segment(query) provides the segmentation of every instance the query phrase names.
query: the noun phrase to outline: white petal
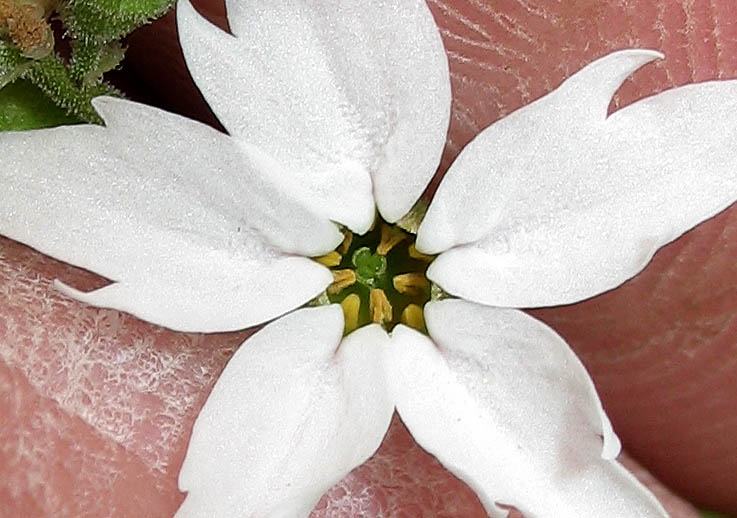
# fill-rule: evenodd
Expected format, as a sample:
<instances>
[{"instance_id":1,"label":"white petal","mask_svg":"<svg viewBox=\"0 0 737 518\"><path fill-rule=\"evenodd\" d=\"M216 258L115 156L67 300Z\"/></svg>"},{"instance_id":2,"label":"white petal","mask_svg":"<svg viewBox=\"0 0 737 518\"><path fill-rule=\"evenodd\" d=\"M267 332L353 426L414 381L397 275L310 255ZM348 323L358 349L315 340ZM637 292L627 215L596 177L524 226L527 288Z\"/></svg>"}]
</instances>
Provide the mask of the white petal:
<instances>
[{"instance_id":1,"label":"white petal","mask_svg":"<svg viewBox=\"0 0 737 518\"><path fill-rule=\"evenodd\" d=\"M419 231L418 249L435 253L457 245L431 265L428 276L454 295L495 306L530 307L576 302L617 286L640 271L660 247L737 200L737 153L733 152L737 134L737 81L711 82L674 89L640 101L605 117L610 97L623 78L644 63L660 55L652 51L632 50L614 53L586 67L551 94L518 111L482 132L461 154L441 185Z\"/></svg>"},{"instance_id":2,"label":"white petal","mask_svg":"<svg viewBox=\"0 0 737 518\"><path fill-rule=\"evenodd\" d=\"M473 488L489 512L499 514L496 504L514 505L527 517L579 518L585 516L601 518L660 518L667 516L651 495L615 462L602 456L602 434L606 456L614 456L619 450L619 445L603 412L591 380L582 365L564 341L545 325L517 310L492 308L460 300L427 303L425 309L427 326L432 339L400 325L393 331L391 353L387 375L398 412L417 442Z\"/></svg>"},{"instance_id":3,"label":"white petal","mask_svg":"<svg viewBox=\"0 0 737 518\"><path fill-rule=\"evenodd\" d=\"M247 340L230 361L214 388L196 422L179 480L180 489L189 492L177 516L184 517L296 518L307 517L324 492L372 455L381 443L393 413L393 405L386 392L382 357L389 340L385 332L376 325L362 328L342 339L343 315L339 305L298 310L270 324Z\"/></svg>"},{"instance_id":4,"label":"white petal","mask_svg":"<svg viewBox=\"0 0 737 518\"><path fill-rule=\"evenodd\" d=\"M100 98L93 103L106 121L106 127L81 125L44 130L0 134L0 149L4 158L0 174L0 233L56 258L106 276L116 283L87 294L62 286L65 293L95 305L124 310L156 324L184 331L223 331L247 327L275 317L303 304L332 282L328 271L314 262L291 254L315 255L328 252L342 237L330 220L316 216L274 186L269 177L277 166L253 149L247 150L216 130L171 114L127 101Z\"/></svg>"},{"instance_id":5,"label":"white petal","mask_svg":"<svg viewBox=\"0 0 737 518\"><path fill-rule=\"evenodd\" d=\"M407 213L436 170L445 140L450 110L450 87L447 60L440 36L424 0L380 0L368 3L358 0L230 1L226 4L233 37L210 24L185 0L178 3L177 15L181 44L191 73L217 116L230 133L273 154L291 172L280 180L303 192L314 209L362 234L369 228L375 214L372 190L383 218L393 222Z\"/></svg>"}]
</instances>

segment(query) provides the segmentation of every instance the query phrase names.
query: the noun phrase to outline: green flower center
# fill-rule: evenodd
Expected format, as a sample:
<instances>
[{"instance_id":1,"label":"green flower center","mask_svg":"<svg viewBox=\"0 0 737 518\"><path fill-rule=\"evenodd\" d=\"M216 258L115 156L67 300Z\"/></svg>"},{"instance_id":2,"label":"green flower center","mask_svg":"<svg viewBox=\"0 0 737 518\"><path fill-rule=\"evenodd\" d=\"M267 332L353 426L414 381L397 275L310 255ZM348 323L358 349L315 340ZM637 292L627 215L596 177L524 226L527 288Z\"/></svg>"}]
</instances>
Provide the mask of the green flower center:
<instances>
[{"instance_id":1,"label":"green flower center","mask_svg":"<svg viewBox=\"0 0 737 518\"><path fill-rule=\"evenodd\" d=\"M366 235L357 236L348 231L344 232L344 240L336 250L315 260L331 269L334 280L320 300L324 303L340 303L344 312L346 334L359 327L376 322L389 331L399 322L424 332L425 328L422 307L430 299L431 287L424 274L433 257L418 253L414 246L415 236L378 218L377 223Z\"/></svg>"}]
</instances>

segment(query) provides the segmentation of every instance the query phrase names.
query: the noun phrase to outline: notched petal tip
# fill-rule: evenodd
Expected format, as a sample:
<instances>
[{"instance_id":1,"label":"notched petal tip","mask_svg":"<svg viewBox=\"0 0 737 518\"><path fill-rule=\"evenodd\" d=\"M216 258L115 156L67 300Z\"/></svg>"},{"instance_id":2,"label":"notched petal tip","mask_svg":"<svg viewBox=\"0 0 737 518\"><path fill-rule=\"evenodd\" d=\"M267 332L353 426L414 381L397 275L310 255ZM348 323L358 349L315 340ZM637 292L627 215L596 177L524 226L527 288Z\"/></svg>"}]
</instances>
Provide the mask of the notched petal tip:
<instances>
[{"instance_id":1,"label":"notched petal tip","mask_svg":"<svg viewBox=\"0 0 737 518\"><path fill-rule=\"evenodd\" d=\"M467 145L452 164L438 190L418 231L417 244L418 250L430 254L438 254L460 245L472 243L484 237L503 215L504 205L501 199L507 192L514 192L514 187L500 187L499 176L522 168L528 181L536 177L529 172L535 170L534 156L545 151L537 148L550 140L559 132L571 131L570 126L579 126L604 121L611 98L628 76L647 63L665 56L660 52L647 49L628 49L609 54L589 64L566 80L554 91L486 128ZM471 192L467 191L470 184L481 187ZM531 149L520 148L520 142L525 142ZM512 185L524 186L525 182L521 179Z\"/></svg>"},{"instance_id":2,"label":"notched petal tip","mask_svg":"<svg viewBox=\"0 0 737 518\"><path fill-rule=\"evenodd\" d=\"M91 301L93 298L92 294L96 291L86 292L77 289L65 283L59 279L54 279L52 285L56 290L65 296L74 300L92 305L94 305Z\"/></svg>"},{"instance_id":3,"label":"notched petal tip","mask_svg":"<svg viewBox=\"0 0 737 518\"><path fill-rule=\"evenodd\" d=\"M603 409L600 405L600 411L602 422L602 458L605 460L614 460L622 453L622 445L620 439L614 431L610 419Z\"/></svg>"},{"instance_id":4,"label":"notched petal tip","mask_svg":"<svg viewBox=\"0 0 737 518\"><path fill-rule=\"evenodd\" d=\"M737 197L737 155L733 152L737 129L733 115L737 107L737 81L714 81L675 88L640 100L606 116L611 97L631 71L663 55L653 50L626 50L603 57L568 79L556 91L517 111L485 130L461 153L440 186L418 235L418 249L435 252L442 247L450 248L432 264L427 275L449 293L484 304L507 307L540 307L577 302L614 288L641 271L660 247L733 203Z\"/></svg>"},{"instance_id":5,"label":"notched petal tip","mask_svg":"<svg viewBox=\"0 0 737 518\"><path fill-rule=\"evenodd\" d=\"M119 99L109 96L100 96L93 98L90 102L92 106L106 125L109 123L108 119L109 111L108 107L115 104Z\"/></svg>"},{"instance_id":6,"label":"notched petal tip","mask_svg":"<svg viewBox=\"0 0 737 518\"><path fill-rule=\"evenodd\" d=\"M372 3L369 8L361 0L346 0L338 2L228 2L227 11L234 38L208 26L186 1L177 10L181 44L192 76L221 123L235 140L251 142L275 157L283 166L277 177L280 183L305 193L303 202L317 212L360 233L366 230L375 201L386 220L395 221L408 211L430 181L440 161L449 123L451 94L447 58L437 26L425 0Z\"/></svg>"},{"instance_id":7,"label":"notched petal tip","mask_svg":"<svg viewBox=\"0 0 737 518\"><path fill-rule=\"evenodd\" d=\"M76 289L57 279L53 282L55 289L67 297L98 308L123 311L143 320L180 332L199 332L203 333L236 331L260 324L295 309L323 292L333 279L329 270L308 259L299 257L276 258L268 267L258 269L254 276L247 263L241 268L220 272L227 281L223 285L212 281L207 277L155 279L137 278L115 282L101 288L87 292Z\"/></svg>"},{"instance_id":8,"label":"notched petal tip","mask_svg":"<svg viewBox=\"0 0 737 518\"><path fill-rule=\"evenodd\" d=\"M607 110L613 96L627 78L640 68L652 61L666 57L661 52L649 49L627 49L608 54L596 60L585 67L565 81L554 91L554 95L561 98L555 104L570 115L570 110L576 111L581 116L604 120L606 116Z\"/></svg>"},{"instance_id":9,"label":"notched petal tip","mask_svg":"<svg viewBox=\"0 0 737 518\"><path fill-rule=\"evenodd\" d=\"M600 518L661 518L666 515L653 496L616 463L602 459L601 435L605 437L604 455L612 455L618 448L588 374L565 342L548 327L519 311L486 307L460 300L447 300L426 304L427 327L432 340L401 325L393 331L388 366L388 379L399 414L417 442L475 490L489 513L499 516L498 503L515 506L528 518L596 516Z\"/></svg>"},{"instance_id":10,"label":"notched petal tip","mask_svg":"<svg viewBox=\"0 0 737 518\"><path fill-rule=\"evenodd\" d=\"M299 310L269 324L243 344L227 365L197 420L179 479L180 488L190 492L177 516L272 518L306 518L323 493L376 451L388 428L393 412L393 405L386 391L383 357L388 335L378 326L365 326L342 339L343 315L338 304Z\"/></svg>"},{"instance_id":11,"label":"notched petal tip","mask_svg":"<svg viewBox=\"0 0 737 518\"><path fill-rule=\"evenodd\" d=\"M178 33L180 34L187 30L191 29L194 24L203 27L211 26L210 27L217 30L225 36L233 38L234 36L211 22L196 9L190 0L178 0L176 4L175 13ZM230 15L226 10L226 16Z\"/></svg>"}]
</instances>

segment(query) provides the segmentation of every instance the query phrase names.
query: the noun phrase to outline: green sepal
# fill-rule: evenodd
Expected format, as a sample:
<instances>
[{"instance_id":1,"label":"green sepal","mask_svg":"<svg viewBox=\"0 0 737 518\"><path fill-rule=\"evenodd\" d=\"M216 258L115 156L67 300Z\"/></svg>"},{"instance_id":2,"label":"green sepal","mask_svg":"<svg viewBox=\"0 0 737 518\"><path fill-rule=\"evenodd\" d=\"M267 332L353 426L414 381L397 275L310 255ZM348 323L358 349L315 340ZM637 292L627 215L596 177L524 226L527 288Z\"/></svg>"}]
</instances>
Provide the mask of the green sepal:
<instances>
[{"instance_id":1,"label":"green sepal","mask_svg":"<svg viewBox=\"0 0 737 518\"><path fill-rule=\"evenodd\" d=\"M315 307L329 305L332 303L326 291L323 291L322 293L310 301L307 306L311 307Z\"/></svg>"},{"instance_id":2,"label":"green sepal","mask_svg":"<svg viewBox=\"0 0 737 518\"><path fill-rule=\"evenodd\" d=\"M125 56L125 49L120 42L111 42L105 45L100 49L97 69L89 71L85 79L87 82L98 81L100 80L103 74L118 68Z\"/></svg>"},{"instance_id":3,"label":"green sepal","mask_svg":"<svg viewBox=\"0 0 737 518\"><path fill-rule=\"evenodd\" d=\"M420 225L429 207L429 203L421 197L413 206L408 213L395 223L395 225L409 233L416 235Z\"/></svg>"},{"instance_id":4,"label":"green sepal","mask_svg":"<svg viewBox=\"0 0 737 518\"><path fill-rule=\"evenodd\" d=\"M36 129L76 123L80 121L65 113L63 109L54 104L42 91L26 80L20 79L0 90L0 131Z\"/></svg>"},{"instance_id":5,"label":"green sepal","mask_svg":"<svg viewBox=\"0 0 737 518\"><path fill-rule=\"evenodd\" d=\"M24 56L19 49L9 43L0 41L0 90L21 78L29 81L36 87L31 95L35 95L39 90L68 115L63 122L86 122L101 125L102 121L89 102L95 97L102 95L120 96L120 93L103 81L103 74L119 66L126 52L118 40L135 29L166 13L174 4L174 0L69 0L63 3L55 3L56 11L64 26L65 36L71 40L71 56L68 63L55 54L30 56ZM5 107L4 112L11 113L11 107ZM19 84L28 86L27 81ZM17 95L18 87L12 93Z\"/></svg>"},{"instance_id":6,"label":"green sepal","mask_svg":"<svg viewBox=\"0 0 737 518\"><path fill-rule=\"evenodd\" d=\"M68 31L74 39L90 39L107 42L121 39L135 29L166 13L174 4L174 0L73 0L62 10L61 15Z\"/></svg>"},{"instance_id":7,"label":"green sepal","mask_svg":"<svg viewBox=\"0 0 737 518\"><path fill-rule=\"evenodd\" d=\"M34 66L24 73L23 77L28 79L41 90L54 102L72 116L83 122L102 124L102 120L95 111L90 102L93 98L102 95L112 95L119 96L119 92L103 83L83 84L79 87L73 80L69 71L62 60L57 55L51 55L36 62Z\"/></svg>"},{"instance_id":8,"label":"green sepal","mask_svg":"<svg viewBox=\"0 0 737 518\"><path fill-rule=\"evenodd\" d=\"M14 81L24 73L32 64L31 60L23 56L20 50L14 46L0 40L0 89Z\"/></svg>"},{"instance_id":9,"label":"green sepal","mask_svg":"<svg viewBox=\"0 0 737 518\"><path fill-rule=\"evenodd\" d=\"M121 62L124 57L125 52L121 44L116 41L105 43L91 39L84 40L74 40L72 44L72 55L69 69L72 80L81 85L99 83L103 74L116 68Z\"/></svg>"}]
</instances>

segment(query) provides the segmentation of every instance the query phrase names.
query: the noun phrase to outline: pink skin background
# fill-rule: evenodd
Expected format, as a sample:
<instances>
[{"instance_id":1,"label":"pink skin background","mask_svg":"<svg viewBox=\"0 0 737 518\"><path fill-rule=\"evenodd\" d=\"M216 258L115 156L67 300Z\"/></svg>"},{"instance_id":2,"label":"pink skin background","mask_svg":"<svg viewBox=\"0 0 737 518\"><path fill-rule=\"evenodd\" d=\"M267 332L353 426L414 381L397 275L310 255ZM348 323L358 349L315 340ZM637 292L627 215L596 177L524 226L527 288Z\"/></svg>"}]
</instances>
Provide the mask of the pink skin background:
<instances>
[{"instance_id":1,"label":"pink skin background","mask_svg":"<svg viewBox=\"0 0 737 518\"><path fill-rule=\"evenodd\" d=\"M0 239L0 516L27 517L116 516L155 517L172 515L184 496L177 491L176 478L185 452L192 423L229 356L251 332L210 335L174 333L113 311L93 309L61 297L49 284L57 277L86 290L104 285L106 280L45 257L17 243ZM700 506L737 513L737 210L731 208L660 251L645 271L618 289L576 305L532 311L567 338L590 371L626 450L654 475L624 460L657 493L675 518L696 518L695 509L669 492L655 477ZM627 47L650 47L666 52L667 60L641 69L618 92L611 109L672 86L711 79L737 77L737 6L730 0L612 0L515 0L493 3L482 0L430 0L430 6L441 29L450 60L454 99L450 134L441 173L462 147L485 126L549 91L588 62L611 51ZM312 517L413 517L480 518L486 515L472 492L417 446L397 418L377 455L331 490L317 507ZM211 123L213 119L183 67L171 15L130 37L126 75L118 78L132 96ZM196 4L214 20L225 26L221 4L206 1Z\"/></svg>"}]
</instances>

